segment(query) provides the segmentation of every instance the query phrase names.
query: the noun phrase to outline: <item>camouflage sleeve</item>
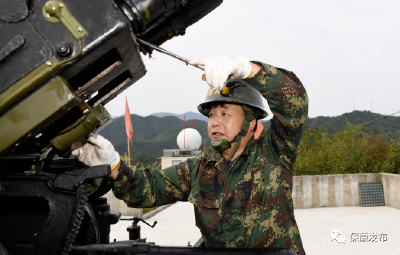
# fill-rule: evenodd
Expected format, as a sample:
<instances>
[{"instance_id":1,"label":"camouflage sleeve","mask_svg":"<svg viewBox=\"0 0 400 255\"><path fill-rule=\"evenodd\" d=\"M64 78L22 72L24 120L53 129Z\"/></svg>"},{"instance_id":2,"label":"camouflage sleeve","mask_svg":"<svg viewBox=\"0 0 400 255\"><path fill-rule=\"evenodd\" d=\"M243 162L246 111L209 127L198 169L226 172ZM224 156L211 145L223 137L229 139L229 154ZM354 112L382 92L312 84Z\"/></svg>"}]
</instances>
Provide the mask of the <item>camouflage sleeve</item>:
<instances>
[{"instance_id":1,"label":"camouflage sleeve","mask_svg":"<svg viewBox=\"0 0 400 255\"><path fill-rule=\"evenodd\" d=\"M189 173L189 169L198 161L194 160L190 160L183 162L176 166L172 166L162 170L158 170L154 168L147 168L143 170L136 167L129 168L121 159L121 165L119 169L119 173L115 181L112 189L114 194L117 198L122 200L130 207L141 208L158 206L173 203L177 201L187 201L191 188L191 179Z\"/></svg>"},{"instance_id":2,"label":"camouflage sleeve","mask_svg":"<svg viewBox=\"0 0 400 255\"><path fill-rule=\"evenodd\" d=\"M270 151L277 156L279 161L293 173L293 168L295 164L303 135L308 114L308 97L305 89L301 82L294 73L289 71L256 61L252 62L259 65L263 68L253 77L244 80L257 89L268 102L270 108L274 115L273 119L271 119L271 127L268 133L267 142Z\"/></svg>"}]
</instances>

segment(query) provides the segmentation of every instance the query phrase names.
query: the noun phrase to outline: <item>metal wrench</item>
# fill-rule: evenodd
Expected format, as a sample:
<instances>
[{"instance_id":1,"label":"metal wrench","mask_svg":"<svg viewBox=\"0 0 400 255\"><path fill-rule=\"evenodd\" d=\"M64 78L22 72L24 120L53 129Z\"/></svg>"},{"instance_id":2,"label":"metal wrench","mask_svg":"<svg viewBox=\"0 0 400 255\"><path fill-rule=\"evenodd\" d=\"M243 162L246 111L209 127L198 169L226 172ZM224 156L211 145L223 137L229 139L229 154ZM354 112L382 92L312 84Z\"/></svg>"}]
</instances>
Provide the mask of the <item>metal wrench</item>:
<instances>
[{"instance_id":1,"label":"metal wrench","mask_svg":"<svg viewBox=\"0 0 400 255\"><path fill-rule=\"evenodd\" d=\"M150 43L137 38L136 39L139 43L147 46L159 52L163 53L179 60L186 63L186 65L191 65L204 71L204 67L197 65L193 65L189 63L188 64L188 60L175 54L157 46ZM205 81L206 81L205 74L202 75L202 80Z\"/></svg>"}]
</instances>

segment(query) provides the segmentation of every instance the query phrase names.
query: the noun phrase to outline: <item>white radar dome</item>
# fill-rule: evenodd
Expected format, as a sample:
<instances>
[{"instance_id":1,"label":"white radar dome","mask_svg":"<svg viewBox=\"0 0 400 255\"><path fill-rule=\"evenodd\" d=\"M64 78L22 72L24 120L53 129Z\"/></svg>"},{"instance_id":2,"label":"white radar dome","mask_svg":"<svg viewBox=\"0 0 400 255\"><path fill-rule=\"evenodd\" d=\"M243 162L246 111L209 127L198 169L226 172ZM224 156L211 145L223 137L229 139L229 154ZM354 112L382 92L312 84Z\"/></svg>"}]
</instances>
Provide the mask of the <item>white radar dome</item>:
<instances>
[{"instance_id":1,"label":"white radar dome","mask_svg":"<svg viewBox=\"0 0 400 255\"><path fill-rule=\"evenodd\" d=\"M186 150L198 149L201 145L202 139L200 133L196 130L192 128L186 128L179 133L177 139L177 143L180 149L188 149Z\"/></svg>"}]
</instances>

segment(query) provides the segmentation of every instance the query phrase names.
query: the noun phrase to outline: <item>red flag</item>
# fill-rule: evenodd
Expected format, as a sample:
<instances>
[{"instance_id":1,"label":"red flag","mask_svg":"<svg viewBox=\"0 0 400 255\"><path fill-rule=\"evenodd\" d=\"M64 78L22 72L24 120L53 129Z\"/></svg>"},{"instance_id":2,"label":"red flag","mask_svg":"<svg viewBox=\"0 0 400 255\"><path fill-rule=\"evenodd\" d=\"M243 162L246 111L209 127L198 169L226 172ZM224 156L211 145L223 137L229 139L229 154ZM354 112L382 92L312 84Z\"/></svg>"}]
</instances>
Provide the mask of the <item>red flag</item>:
<instances>
[{"instance_id":1,"label":"red flag","mask_svg":"<svg viewBox=\"0 0 400 255\"><path fill-rule=\"evenodd\" d=\"M131 119L129 108L127 100L127 96L126 98L125 116L126 131L127 137L130 141L131 142L131 146L132 148L132 143L131 139L133 135L133 131Z\"/></svg>"},{"instance_id":2,"label":"red flag","mask_svg":"<svg viewBox=\"0 0 400 255\"><path fill-rule=\"evenodd\" d=\"M258 139L260 135L261 134L263 129L264 129L263 125L260 120L257 120L257 130L256 128L254 135L256 140L257 139Z\"/></svg>"}]
</instances>

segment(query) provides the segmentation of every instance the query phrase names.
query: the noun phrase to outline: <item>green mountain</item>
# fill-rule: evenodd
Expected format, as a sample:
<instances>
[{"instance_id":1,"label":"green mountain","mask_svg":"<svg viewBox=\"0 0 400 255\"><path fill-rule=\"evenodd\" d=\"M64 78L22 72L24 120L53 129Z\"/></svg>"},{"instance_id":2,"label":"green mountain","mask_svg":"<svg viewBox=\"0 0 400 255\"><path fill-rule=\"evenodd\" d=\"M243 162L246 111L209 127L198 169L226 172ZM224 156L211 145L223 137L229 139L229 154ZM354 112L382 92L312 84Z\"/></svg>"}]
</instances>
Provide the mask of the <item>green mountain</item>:
<instances>
[{"instance_id":1,"label":"green mountain","mask_svg":"<svg viewBox=\"0 0 400 255\"><path fill-rule=\"evenodd\" d=\"M153 116L142 117L134 114L131 114L132 125L134 133L132 139L132 146L130 149L130 153L134 154L142 152L148 155L159 157L163 155L163 149L174 149L178 148L176 139L179 133L183 128L183 121L176 117L166 116L161 118ZM127 138L126 134L125 121L124 117L119 117L98 133L111 141L117 151L122 155L127 151ZM210 144L207 133L207 124L205 121L193 120L193 126L200 134L205 142L206 146ZM188 120L185 124L187 128L192 126L192 120Z\"/></svg>"},{"instance_id":2,"label":"green mountain","mask_svg":"<svg viewBox=\"0 0 400 255\"><path fill-rule=\"evenodd\" d=\"M132 140L132 147L129 149L131 154L143 153L151 156L158 157L162 156L164 149L176 149L178 148L176 139L179 133L183 128L183 121L177 117L171 116L158 117L154 116L143 117L133 114L131 116L134 134ZM321 116L308 119L307 126L311 128L317 128L323 131L333 132L345 126L348 121L353 124L359 125L385 116L376 113L372 113L368 111L354 111L335 117L325 117ZM112 142L116 150L123 156L127 150L127 144L125 122L124 117L118 117L101 131L100 134ZM388 118L378 121L366 126L369 130L373 129L376 132L383 132L398 139L400 138L400 117L388 117ZM207 122L195 119L193 121L194 127L201 135L206 146L210 145L207 130ZM187 120L185 124L187 128L192 126L192 120ZM263 123L265 129L269 128L270 122L268 121Z\"/></svg>"},{"instance_id":3,"label":"green mountain","mask_svg":"<svg viewBox=\"0 0 400 255\"><path fill-rule=\"evenodd\" d=\"M178 118L182 120L184 120L184 115L187 120L194 119L201 120L207 122L208 122L208 118L203 115L199 113L189 111L183 114L176 114L168 112L164 112L156 113L149 115L150 116L162 117L169 116L173 116ZM265 124L265 122L269 122L270 121L260 120L264 123L264 127L267 128L269 127L269 124Z\"/></svg>"},{"instance_id":4,"label":"green mountain","mask_svg":"<svg viewBox=\"0 0 400 255\"><path fill-rule=\"evenodd\" d=\"M142 117L138 115L131 114L132 125L134 133L132 139L132 146L130 149L130 154L136 154L141 152L151 156L161 157L163 153L163 149L177 149L178 147L176 138L184 126L182 120L177 117L171 116L158 117L150 115L146 117ZM111 141L117 151L123 156L127 150L127 138L126 134L125 121L124 117L118 117L98 133ZM201 120L193 119L193 127L202 135L203 145L205 140L205 146L211 145L208 137L207 126L207 122ZM185 121L186 128L192 128L192 119ZM263 123L265 128L269 128L269 122ZM202 145L200 149L204 148Z\"/></svg>"},{"instance_id":5,"label":"green mountain","mask_svg":"<svg viewBox=\"0 0 400 255\"><path fill-rule=\"evenodd\" d=\"M381 118L385 116L377 113L373 113L369 111L354 111L349 113L345 113L339 116L333 117L327 117L321 116L314 118L309 118L307 122L307 126L311 128L317 128L322 131L327 131L331 133L345 126L347 122L346 120L352 124L356 125L360 125L365 124L371 121ZM377 121L365 126L364 127L376 133L382 132L394 138L399 139L400 137L400 117L391 116L384 119Z\"/></svg>"},{"instance_id":6,"label":"green mountain","mask_svg":"<svg viewBox=\"0 0 400 255\"><path fill-rule=\"evenodd\" d=\"M166 112L155 113L150 115L151 116L162 117L169 116L173 116L178 118L182 120L184 120L184 115L186 119L194 119L201 120L207 122L208 120L208 118L203 115L202 114L189 111L183 114L177 114Z\"/></svg>"}]
</instances>

